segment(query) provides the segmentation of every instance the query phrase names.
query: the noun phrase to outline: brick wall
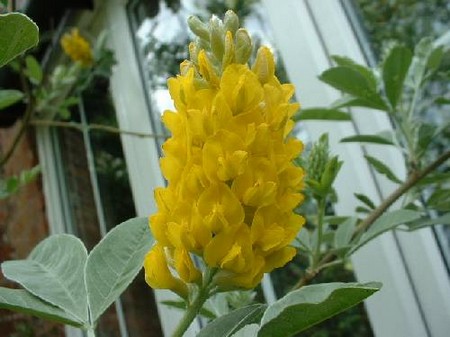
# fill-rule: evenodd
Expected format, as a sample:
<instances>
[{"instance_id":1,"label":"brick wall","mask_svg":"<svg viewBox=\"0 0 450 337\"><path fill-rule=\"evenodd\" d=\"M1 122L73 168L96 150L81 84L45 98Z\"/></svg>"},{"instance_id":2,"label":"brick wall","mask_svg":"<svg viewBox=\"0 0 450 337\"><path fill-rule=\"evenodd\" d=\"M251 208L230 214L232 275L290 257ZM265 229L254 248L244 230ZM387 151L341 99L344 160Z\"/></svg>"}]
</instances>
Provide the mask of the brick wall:
<instances>
[{"instance_id":1,"label":"brick wall","mask_svg":"<svg viewBox=\"0 0 450 337\"><path fill-rule=\"evenodd\" d=\"M4 200L0 200L0 263L6 260L26 258L33 247L48 235L48 225L45 213L45 207L41 179L37 180L23 187L14 195ZM14 332L16 337L28 336L62 336L62 326L42 321L38 319L4 310L0 310L0 336L13 336ZM0 168L2 176L6 177L20 173L22 169L31 168L38 164L33 132L28 132L21 140L14 154L4 167ZM10 146L21 125L20 120L8 129L0 129L0 153L5 153ZM0 271L0 286L14 287L15 284L5 279Z\"/></svg>"}]
</instances>

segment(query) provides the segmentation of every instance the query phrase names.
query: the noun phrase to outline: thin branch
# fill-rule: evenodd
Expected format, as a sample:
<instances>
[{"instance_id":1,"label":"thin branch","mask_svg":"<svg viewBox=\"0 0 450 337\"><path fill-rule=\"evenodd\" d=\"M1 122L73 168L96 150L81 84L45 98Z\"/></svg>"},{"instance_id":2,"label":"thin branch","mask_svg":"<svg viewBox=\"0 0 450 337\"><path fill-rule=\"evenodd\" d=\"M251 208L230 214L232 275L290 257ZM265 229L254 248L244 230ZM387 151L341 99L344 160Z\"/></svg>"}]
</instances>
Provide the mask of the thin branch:
<instances>
[{"instance_id":1,"label":"thin branch","mask_svg":"<svg viewBox=\"0 0 450 337\"><path fill-rule=\"evenodd\" d=\"M44 120L36 119L31 121L31 124L37 126L42 126L61 127L75 129L81 131L85 130L90 131L94 130L107 132L111 133L129 135L144 138L158 138L165 139L166 136L159 134L145 133L130 131L123 130L115 127L105 125L97 124L82 125L82 124L74 122L66 122L62 121Z\"/></svg>"},{"instance_id":2,"label":"thin branch","mask_svg":"<svg viewBox=\"0 0 450 337\"><path fill-rule=\"evenodd\" d=\"M426 176L433 171L450 158L450 150L440 156L433 162L427 167L420 171L413 171L409 176L407 180L392 193L375 209L370 213L368 217L363 220L357 227L354 232L354 236L367 230L384 212L404 194Z\"/></svg>"},{"instance_id":3,"label":"thin branch","mask_svg":"<svg viewBox=\"0 0 450 337\"><path fill-rule=\"evenodd\" d=\"M357 226L353 234L353 238L359 234L364 232L393 204L404 194L421 180L436 169L450 158L450 151L447 151L426 167L420 171L415 171L410 174L408 179L392 193ZM308 270L305 274L297 283L293 288L293 290L297 289L307 284L318 275L320 271L329 266L334 264L336 258L335 254L331 253L327 253L314 270Z\"/></svg>"}]
</instances>

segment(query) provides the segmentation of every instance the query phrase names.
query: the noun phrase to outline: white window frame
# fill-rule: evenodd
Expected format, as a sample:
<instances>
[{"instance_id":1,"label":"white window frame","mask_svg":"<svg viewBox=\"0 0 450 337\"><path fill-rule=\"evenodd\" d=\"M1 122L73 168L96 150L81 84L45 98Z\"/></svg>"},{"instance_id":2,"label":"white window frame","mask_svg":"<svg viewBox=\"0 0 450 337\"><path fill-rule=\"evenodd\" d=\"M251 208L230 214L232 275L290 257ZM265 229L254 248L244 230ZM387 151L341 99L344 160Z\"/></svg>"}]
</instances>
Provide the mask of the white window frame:
<instances>
[{"instance_id":1,"label":"white window frame","mask_svg":"<svg viewBox=\"0 0 450 337\"><path fill-rule=\"evenodd\" d=\"M450 328L450 280L431 229L427 228L413 233L386 233L357 252L352 260L358 281L381 281L384 285L381 291L365 302L374 332L377 337L447 336ZM284 0L281 6L278 0L262 0L269 14L278 49L281 53L291 80L296 84L297 95L303 107L326 106L339 97L338 93L318 80L318 75L331 65L330 55L347 55L362 64L366 63L358 41L341 2L337 0ZM345 164L335 185L341 199L336 206L337 214L352 214L355 207L354 192L367 194L372 200L379 201L395 188L389 181L373 174L362 155L368 154L383 158L386 164L396 173L404 176L406 171L399 151L387 147L340 144L338 139L355 134L372 133L392 129L391 123L385 114L355 108L352 112L353 123L333 122L305 122L305 127L312 138L316 139L324 132L329 132L332 152L340 155Z\"/></svg>"}]
</instances>

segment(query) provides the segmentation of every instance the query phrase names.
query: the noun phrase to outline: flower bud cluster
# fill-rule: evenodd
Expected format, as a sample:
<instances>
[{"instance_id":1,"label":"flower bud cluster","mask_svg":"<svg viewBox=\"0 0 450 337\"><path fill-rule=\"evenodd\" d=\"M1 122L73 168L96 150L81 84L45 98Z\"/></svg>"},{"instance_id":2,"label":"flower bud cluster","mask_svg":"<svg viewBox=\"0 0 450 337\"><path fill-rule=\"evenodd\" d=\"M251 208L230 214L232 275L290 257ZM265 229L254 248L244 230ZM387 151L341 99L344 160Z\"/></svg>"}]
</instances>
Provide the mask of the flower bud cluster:
<instances>
[{"instance_id":1,"label":"flower bud cluster","mask_svg":"<svg viewBox=\"0 0 450 337\"><path fill-rule=\"evenodd\" d=\"M64 34L60 42L63 49L66 54L70 57L73 62L79 62L82 66L87 67L91 66L93 63L93 54L89 42L79 34L79 30L77 28L73 28L69 33Z\"/></svg>"},{"instance_id":2,"label":"flower bud cluster","mask_svg":"<svg viewBox=\"0 0 450 337\"><path fill-rule=\"evenodd\" d=\"M268 47L261 47L251 68L247 64L252 48L249 34L239 27L237 16L229 10L222 21L214 17L207 26L194 17L189 20L189 25L198 38L190 47L191 58L181 63L179 76L169 79L168 86L177 111L166 111L163 116L163 122L173 135L163 145L164 156L161 160L161 169L169 185L154 191L158 210L150 219L150 227L157 242L145 259L146 280L151 287L170 289L185 297L187 293L187 284L200 282L202 272L192 258L197 255L206 267L216 270L214 281L221 289L254 288L265 273L284 265L294 257L296 250L290 244L304 223L304 219L292 211L302 200L303 170L292 163L303 149L303 143L288 136L294 124L290 117L299 109L299 104L289 102L294 92L293 84L280 84L275 74L274 57Z\"/></svg>"}]
</instances>

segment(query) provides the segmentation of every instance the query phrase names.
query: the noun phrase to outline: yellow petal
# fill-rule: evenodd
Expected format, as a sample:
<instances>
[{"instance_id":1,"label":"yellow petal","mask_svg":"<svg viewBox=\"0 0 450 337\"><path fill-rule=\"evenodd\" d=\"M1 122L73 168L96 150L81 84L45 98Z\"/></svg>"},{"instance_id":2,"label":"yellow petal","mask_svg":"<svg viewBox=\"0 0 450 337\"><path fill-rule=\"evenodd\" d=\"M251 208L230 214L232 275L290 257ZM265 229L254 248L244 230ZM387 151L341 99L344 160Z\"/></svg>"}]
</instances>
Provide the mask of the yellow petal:
<instances>
[{"instance_id":1,"label":"yellow petal","mask_svg":"<svg viewBox=\"0 0 450 337\"><path fill-rule=\"evenodd\" d=\"M146 256L144 261L145 277L146 282L154 289L168 289L173 291L183 298L187 298L188 291L186 285L179 279L174 277L171 272L170 272L162 245L156 244L149 252Z\"/></svg>"},{"instance_id":2,"label":"yellow petal","mask_svg":"<svg viewBox=\"0 0 450 337\"><path fill-rule=\"evenodd\" d=\"M174 265L176 270L178 274L184 282L188 283L192 283L197 282L201 279L201 274L199 270L195 266L187 250L181 248L179 249L175 249L174 254Z\"/></svg>"}]
</instances>

